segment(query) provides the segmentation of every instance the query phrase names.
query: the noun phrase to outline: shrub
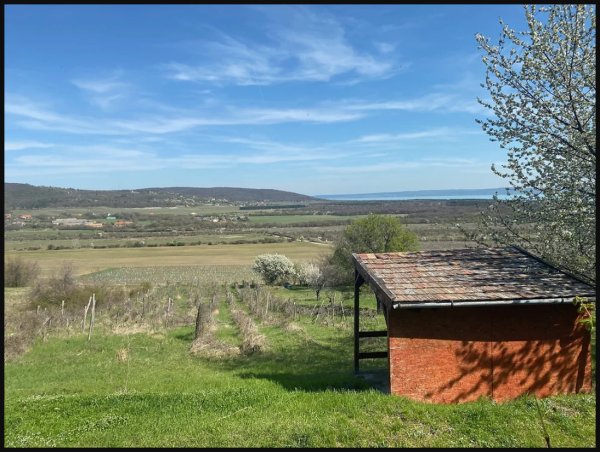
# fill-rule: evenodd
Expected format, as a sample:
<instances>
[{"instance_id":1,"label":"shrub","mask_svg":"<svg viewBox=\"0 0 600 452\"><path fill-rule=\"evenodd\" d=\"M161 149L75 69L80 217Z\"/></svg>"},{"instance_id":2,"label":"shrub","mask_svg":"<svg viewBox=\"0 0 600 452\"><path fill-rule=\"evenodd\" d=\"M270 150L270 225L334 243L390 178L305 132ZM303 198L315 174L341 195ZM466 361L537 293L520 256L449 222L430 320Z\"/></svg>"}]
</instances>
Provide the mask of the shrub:
<instances>
[{"instance_id":1,"label":"shrub","mask_svg":"<svg viewBox=\"0 0 600 452\"><path fill-rule=\"evenodd\" d=\"M5 287L22 287L30 285L38 276L40 272L39 266L36 262L26 261L20 257L5 260L4 277L4 283Z\"/></svg>"},{"instance_id":2,"label":"shrub","mask_svg":"<svg viewBox=\"0 0 600 452\"><path fill-rule=\"evenodd\" d=\"M252 268L265 282L267 284L281 283L285 281L289 278L295 277L296 273L294 265L290 259L283 255L275 254L264 254L256 257L254 264Z\"/></svg>"},{"instance_id":3,"label":"shrub","mask_svg":"<svg viewBox=\"0 0 600 452\"><path fill-rule=\"evenodd\" d=\"M74 311L79 310L87 304L90 296L94 293L99 306L107 307L115 303L126 299L126 294L124 288L120 286L116 286L93 284L78 284L75 277L74 269L70 263L65 262L62 266L53 276L46 280L38 280L31 290L29 297L32 309L38 306L45 307L61 307L63 299L65 302L65 311Z\"/></svg>"}]
</instances>

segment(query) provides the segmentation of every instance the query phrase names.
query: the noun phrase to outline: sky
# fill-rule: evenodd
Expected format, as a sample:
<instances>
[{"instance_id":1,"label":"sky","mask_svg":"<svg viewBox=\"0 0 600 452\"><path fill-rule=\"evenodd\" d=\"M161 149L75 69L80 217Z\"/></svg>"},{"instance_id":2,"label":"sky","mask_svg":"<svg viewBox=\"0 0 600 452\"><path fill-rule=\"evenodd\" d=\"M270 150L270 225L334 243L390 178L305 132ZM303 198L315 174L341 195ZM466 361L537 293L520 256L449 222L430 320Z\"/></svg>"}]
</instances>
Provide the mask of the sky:
<instances>
[{"instance_id":1,"label":"sky","mask_svg":"<svg viewBox=\"0 0 600 452\"><path fill-rule=\"evenodd\" d=\"M476 100L488 98L484 88L485 68L475 37L478 32L497 42L501 32L500 18L517 30L525 29L523 6L516 5L13 5L5 5L5 127L4 160L5 182L83 189L129 189L155 187L235 187L280 189L309 195L384 192L432 189L489 188L507 186L507 182L492 173L491 165L506 162L506 152L487 136L476 122L489 114Z\"/></svg>"}]
</instances>

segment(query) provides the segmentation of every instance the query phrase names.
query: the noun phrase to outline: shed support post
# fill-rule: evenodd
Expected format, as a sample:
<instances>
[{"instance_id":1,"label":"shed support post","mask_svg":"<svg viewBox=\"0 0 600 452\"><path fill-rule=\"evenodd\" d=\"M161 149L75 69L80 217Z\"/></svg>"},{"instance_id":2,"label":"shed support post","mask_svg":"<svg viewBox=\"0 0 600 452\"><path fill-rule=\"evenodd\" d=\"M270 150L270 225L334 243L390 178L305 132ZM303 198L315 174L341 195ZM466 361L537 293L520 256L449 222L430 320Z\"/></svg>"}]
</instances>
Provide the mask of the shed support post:
<instances>
[{"instance_id":1,"label":"shed support post","mask_svg":"<svg viewBox=\"0 0 600 452\"><path fill-rule=\"evenodd\" d=\"M376 301L377 313L383 313L384 311L383 303L381 302L380 297L376 295Z\"/></svg>"},{"instance_id":2,"label":"shed support post","mask_svg":"<svg viewBox=\"0 0 600 452\"><path fill-rule=\"evenodd\" d=\"M357 269L355 269L354 300L354 369L355 375L359 370L359 294L361 285L364 283L364 279L362 277L359 273Z\"/></svg>"}]
</instances>

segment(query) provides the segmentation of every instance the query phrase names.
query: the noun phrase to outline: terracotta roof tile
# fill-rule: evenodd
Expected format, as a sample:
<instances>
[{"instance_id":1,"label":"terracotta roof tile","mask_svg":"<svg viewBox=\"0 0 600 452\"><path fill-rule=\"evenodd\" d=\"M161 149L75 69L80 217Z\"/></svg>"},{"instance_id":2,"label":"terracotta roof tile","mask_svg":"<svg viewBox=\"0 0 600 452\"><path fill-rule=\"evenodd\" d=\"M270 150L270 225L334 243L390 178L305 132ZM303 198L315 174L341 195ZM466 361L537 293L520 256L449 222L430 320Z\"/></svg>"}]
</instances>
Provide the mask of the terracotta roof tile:
<instances>
[{"instance_id":1,"label":"terracotta roof tile","mask_svg":"<svg viewBox=\"0 0 600 452\"><path fill-rule=\"evenodd\" d=\"M404 302L461 301L512 300L543 298L566 298L578 295L595 297L595 288L558 270L515 248L489 248L397 253L362 253L354 255L357 268L373 283L385 293L390 294L391 302Z\"/></svg>"}]
</instances>

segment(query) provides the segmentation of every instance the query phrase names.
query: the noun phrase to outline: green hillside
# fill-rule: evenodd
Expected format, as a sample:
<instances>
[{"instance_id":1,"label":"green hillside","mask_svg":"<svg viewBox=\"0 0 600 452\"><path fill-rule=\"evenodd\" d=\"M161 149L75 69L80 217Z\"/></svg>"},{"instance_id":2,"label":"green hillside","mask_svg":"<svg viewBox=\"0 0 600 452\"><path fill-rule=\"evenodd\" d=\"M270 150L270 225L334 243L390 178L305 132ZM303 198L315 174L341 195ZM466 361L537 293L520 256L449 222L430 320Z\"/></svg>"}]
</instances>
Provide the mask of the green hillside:
<instances>
[{"instance_id":1,"label":"green hillside","mask_svg":"<svg viewBox=\"0 0 600 452\"><path fill-rule=\"evenodd\" d=\"M192 206L213 201L243 203L272 202L303 202L315 199L308 196L296 193L271 189L260 189L225 187L216 187L210 188L190 187L147 188L132 190L83 190L67 188L50 187L16 183L4 183L5 209L26 209L56 207L89 207L98 206L123 207L168 207L180 205Z\"/></svg>"}]
</instances>

